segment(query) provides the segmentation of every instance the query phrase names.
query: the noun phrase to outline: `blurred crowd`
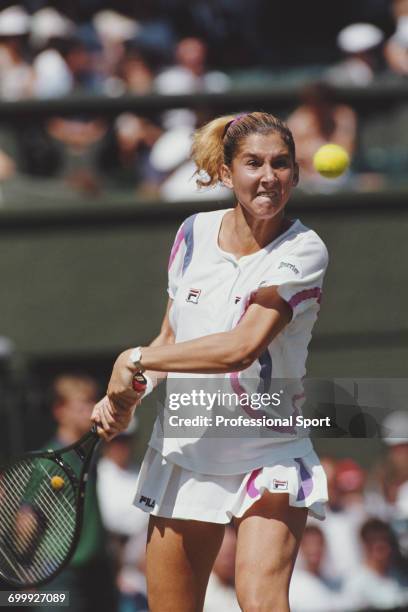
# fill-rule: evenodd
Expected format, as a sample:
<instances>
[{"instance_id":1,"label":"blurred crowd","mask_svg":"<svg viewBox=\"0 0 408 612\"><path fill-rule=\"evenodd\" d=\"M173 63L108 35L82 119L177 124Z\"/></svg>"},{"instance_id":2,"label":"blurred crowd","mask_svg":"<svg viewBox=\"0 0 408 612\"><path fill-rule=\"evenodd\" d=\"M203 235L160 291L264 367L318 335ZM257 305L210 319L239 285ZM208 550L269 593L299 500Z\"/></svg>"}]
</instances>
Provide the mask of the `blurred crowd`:
<instances>
[{"instance_id":1,"label":"blurred crowd","mask_svg":"<svg viewBox=\"0 0 408 612\"><path fill-rule=\"evenodd\" d=\"M220 93L234 89L239 66L247 69L247 83L251 83L250 73L261 66L270 68L270 81L285 68L289 74L300 57L294 51L288 56L293 65L288 66L283 51L289 40L281 41L281 56L275 48L280 37L271 37L263 25L266 18L275 27L279 17L289 34L286 11L270 14L265 2L256 0L249 9L246 3L223 0L218 3L195 1L187 4L174 0L165 5L161 2L124 3L122 12L109 8L82 11L63 4L38 1L9 6L0 11L0 101L13 102L29 99L47 100L83 94L111 97L126 95ZM58 180L75 192L95 197L108 191L130 190L135 197L174 200L229 197L229 192L221 187L197 192L194 177L194 168L189 160L190 140L193 129L213 116L212 110L171 109L145 117L126 111L113 119L97 116L76 115L32 120L27 116L22 124L0 122L0 183L12 178L28 177ZM378 151L374 150L374 163L359 164L359 149L366 144L359 141L358 115L351 107L336 100L336 86L370 85L388 74L403 82L408 74L408 0L394 0L390 3L366 2L371 8L364 13L354 8L354 16L376 15L375 7L383 4L384 27L367 22L350 23L352 13L335 27L329 23L324 41L310 45L321 59L319 69L310 67L299 107L286 117L295 134L301 166L301 188L307 191L329 191L345 187L376 188L384 181L378 166ZM341 144L357 160L349 173L337 181L321 180L312 167L313 152L326 141ZM402 110L401 123L394 135L394 148L404 148L403 128L408 119ZM297 25L290 48L300 51L302 45L301 30ZM318 53L324 42L323 54Z\"/></svg>"},{"instance_id":2,"label":"blurred crowd","mask_svg":"<svg viewBox=\"0 0 408 612\"><path fill-rule=\"evenodd\" d=\"M290 595L292 612L341 612L377 610L408 610L408 412L395 411L388 414L382 424L384 445L382 454L369 469L363 468L356 460L325 455L321 459L328 478L329 501L326 521L308 520L292 580ZM70 591L71 605L76 612L92 612L97 609L103 612L147 612L145 569L145 550L148 515L131 504L139 468L133 461L135 440L138 434L136 420L130 428L103 446L95 469L90 476L82 535L76 553L69 566L47 588ZM89 430L92 408L98 397L98 386L89 375L68 373L57 376L52 385L52 414L56 424L55 436L46 444L47 448L70 444ZM236 538L234 529L229 524L210 578L204 612L239 612L234 587L234 571Z\"/></svg>"}]
</instances>

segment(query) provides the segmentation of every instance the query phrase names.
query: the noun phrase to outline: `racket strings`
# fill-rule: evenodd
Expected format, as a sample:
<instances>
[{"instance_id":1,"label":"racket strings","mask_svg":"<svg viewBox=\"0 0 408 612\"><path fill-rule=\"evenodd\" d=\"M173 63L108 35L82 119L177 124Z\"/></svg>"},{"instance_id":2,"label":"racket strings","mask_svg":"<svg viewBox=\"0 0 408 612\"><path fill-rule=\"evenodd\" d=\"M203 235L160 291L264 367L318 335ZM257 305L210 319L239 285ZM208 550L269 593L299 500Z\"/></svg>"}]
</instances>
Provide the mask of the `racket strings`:
<instances>
[{"instance_id":1,"label":"racket strings","mask_svg":"<svg viewBox=\"0 0 408 612\"><path fill-rule=\"evenodd\" d=\"M34 579L41 580L41 575L35 568L29 569L20 560L22 549L22 544L27 550L31 545L32 532L20 525L17 541L15 541L13 545L14 551L10 550L10 540L2 545L0 548L0 555L3 559L0 558L0 563L3 570L3 574L7 576L7 567L12 570L13 570L14 576L26 582ZM8 508L4 509L0 514L0 520L3 521L5 515L6 516L11 530L15 516ZM38 553L38 557L42 557L42 561L46 561L42 554ZM16 556L18 557L16 562Z\"/></svg>"},{"instance_id":2,"label":"racket strings","mask_svg":"<svg viewBox=\"0 0 408 612\"><path fill-rule=\"evenodd\" d=\"M38 545L39 536L38 529L33 531L33 526L29 528L19 521L18 532L14 534L14 546L17 557L21 557L21 553L26 553L25 565L27 565L27 556L35 550L35 545ZM47 483L43 482L40 486L37 497L37 503L36 507L37 513L37 519L42 518L43 523L41 527L40 531L44 531L44 523L51 519L51 524L57 518L52 498L47 492ZM37 561L41 558L42 564L47 563L55 566L54 557L57 562L61 562L63 558L51 537L48 543L48 557L41 553L46 540L41 540L42 546L38 546L37 555ZM20 477L16 477L13 482L17 482L20 488L24 482ZM13 520L13 514L9 512L9 519ZM27 476L27 470L23 469L24 476ZM52 477L52 472L46 475ZM27 511L26 505L23 510ZM72 518L70 523L73 525Z\"/></svg>"},{"instance_id":3,"label":"racket strings","mask_svg":"<svg viewBox=\"0 0 408 612\"><path fill-rule=\"evenodd\" d=\"M12 528L15 512L19 502L17 496L6 500L4 488L2 488L0 511L0 543L2 543L6 534L9 534ZM9 566L14 572L14 574L22 580L30 580L37 575L34 571L33 577L24 567L17 566L14 559L9 556L8 546L0 545L0 563L2 568ZM8 487L10 484L6 474L3 474L1 486L3 487L3 483ZM23 524L21 531L22 531L23 535L26 534L26 530ZM11 490L15 492L15 486L11 486ZM31 535L27 533L27 538ZM6 501L10 501L9 505Z\"/></svg>"},{"instance_id":4,"label":"racket strings","mask_svg":"<svg viewBox=\"0 0 408 612\"><path fill-rule=\"evenodd\" d=\"M75 523L72 513L75 513L74 502L72 503L70 502L62 490L58 492L59 497L63 499L64 503L61 506L61 510L65 513L66 519L70 522ZM50 490L49 483L43 480L40 484L39 492L38 494L40 499L42 499L49 503L54 504L56 499L50 495L49 491ZM47 471L40 462L39 467L45 476L49 481L55 476L59 476L59 473L56 471ZM69 514L66 508L70 510L72 514Z\"/></svg>"},{"instance_id":5,"label":"racket strings","mask_svg":"<svg viewBox=\"0 0 408 612\"><path fill-rule=\"evenodd\" d=\"M38 457L20 461L0 475L0 572L5 579L17 584L37 583L44 580L52 574L62 565L68 554L75 536L76 528L75 512L76 492L74 487L62 467L49 459Z\"/></svg>"},{"instance_id":6,"label":"racket strings","mask_svg":"<svg viewBox=\"0 0 408 612\"><path fill-rule=\"evenodd\" d=\"M75 529L75 510L74 508L75 498L74 494L72 503L62 490L55 492L50 485L52 478L60 475L60 471L56 465L51 462L51 469L46 469L41 461L38 466L44 476L38 481L37 500L37 505L44 513L44 515L51 514L51 518L64 518L71 527ZM56 517L55 514L57 510L63 514L63 517ZM25 467L22 468L27 477L29 475ZM55 503L58 499L58 502L63 501L64 503L59 504ZM66 480L66 475L64 474Z\"/></svg>"},{"instance_id":7,"label":"racket strings","mask_svg":"<svg viewBox=\"0 0 408 612\"><path fill-rule=\"evenodd\" d=\"M19 508L17 503L13 508L5 506L3 509L8 521L13 538L12 542L9 542L14 550L15 556L27 572L28 560L28 556L33 554L35 550L35 545L39 535L33 527L24 523L20 520L25 511L30 514L31 510L25 505ZM20 486L25 483L19 478L15 478L13 487L8 477L5 482L10 486L10 490L16 493L15 482ZM37 562L41 559L42 565L49 563L40 549L36 551L37 555ZM37 504L38 508L42 514L45 510L43 505ZM38 579L39 574L34 567L33 575ZM13 568L16 568L15 563L12 563ZM18 525L17 530L15 525L16 521ZM8 560L11 561L9 555L7 555ZM8 551L10 554L10 545ZM42 516L46 516L44 513Z\"/></svg>"},{"instance_id":8,"label":"racket strings","mask_svg":"<svg viewBox=\"0 0 408 612\"><path fill-rule=\"evenodd\" d=\"M40 484L40 488L38 492L38 502L39 509L43 512L45 512L45 508L47 504L50 504L49 508L51 513L55 508L54 501L50 495L48 494L47 489L50 486L43 482ZM68 515L66 513L66 519L70 522L73 527L75 527L75 522L72 516ZM39 466L47 476L48 480L50 479L50 475L44 468L41 464ZM58 558L58 549L54 547L54 551ZM70 503L69 505L73 512L75 510ZM64 510L64 506L61 506L61 509ZM64 499L68 502L64 495ZM56 518L54 515L52 518Z\"/></svg>"}]
</instances>

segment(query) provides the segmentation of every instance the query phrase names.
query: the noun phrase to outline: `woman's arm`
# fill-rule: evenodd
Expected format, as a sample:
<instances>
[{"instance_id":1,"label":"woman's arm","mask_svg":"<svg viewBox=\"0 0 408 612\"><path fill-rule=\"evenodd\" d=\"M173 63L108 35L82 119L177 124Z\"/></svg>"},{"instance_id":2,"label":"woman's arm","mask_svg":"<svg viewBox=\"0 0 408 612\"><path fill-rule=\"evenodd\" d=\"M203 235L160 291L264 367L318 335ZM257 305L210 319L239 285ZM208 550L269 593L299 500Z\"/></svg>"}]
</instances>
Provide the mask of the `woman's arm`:
<instances>
[{"instance_id":1,"label":"woman's arm","mask_svg":"<svg viewBox=\"0 0 408 612\"><path fill-rule=\"evenodd\" d=\"M248 367L265 349L277 334L290 322L292 315L291 307L279 296L275 286L258 290L251 304L239 324L231 331L213 334L185 342L156 346L143 347L141 363L146 370L152 370L157 372L220 373L242 370ZM132 348L121 354L116 360L108 390L108 397L113 400L124 391L123 382L124 378L131 384L131 378L137 369L129 358Z\"/></svg>"},{"instance_id":2,"label":"woman's arm","mask_svg":"<svg viewBox=\"0 0 408 612\"><path fill-rule=\"evenodd\" d=\"M278 296L268 302L265 298L272 291L268 288L260 291L264 293L264 299L261 303L261 296L257 295L254 302L248 309L240 323L231 331L213 334L192 340L158 348L150 346L142 348L142 365L146 368L160 371L164 371L214 374L242 370L248 367L261 353L290 320L291 316L291 309L284 300ZM134 371L134 367L129 361L130 350L121 354L120 359Z\"/></svg>"}]
</instances>

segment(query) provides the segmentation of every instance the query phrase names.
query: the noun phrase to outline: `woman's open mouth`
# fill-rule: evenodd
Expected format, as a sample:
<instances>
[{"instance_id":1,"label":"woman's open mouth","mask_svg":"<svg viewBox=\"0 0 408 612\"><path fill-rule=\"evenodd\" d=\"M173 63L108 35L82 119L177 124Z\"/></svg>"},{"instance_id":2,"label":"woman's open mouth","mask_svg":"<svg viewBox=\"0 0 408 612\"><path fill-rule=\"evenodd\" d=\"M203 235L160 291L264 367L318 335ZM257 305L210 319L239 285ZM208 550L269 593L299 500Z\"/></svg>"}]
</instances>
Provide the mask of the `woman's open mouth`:
<instances>
[{"instance_id":1,"label":"woman's open mouth","mask_svg":"<svg viewBox=\"0 0 408 612\"><path fill-rule=\"evenodd\" d=\"M257 193L257 197L264 197L270 199L274 199L278 196L278 192L276 191L273 191L269 192L261 192Z\"/></svg>"}]
</instances>

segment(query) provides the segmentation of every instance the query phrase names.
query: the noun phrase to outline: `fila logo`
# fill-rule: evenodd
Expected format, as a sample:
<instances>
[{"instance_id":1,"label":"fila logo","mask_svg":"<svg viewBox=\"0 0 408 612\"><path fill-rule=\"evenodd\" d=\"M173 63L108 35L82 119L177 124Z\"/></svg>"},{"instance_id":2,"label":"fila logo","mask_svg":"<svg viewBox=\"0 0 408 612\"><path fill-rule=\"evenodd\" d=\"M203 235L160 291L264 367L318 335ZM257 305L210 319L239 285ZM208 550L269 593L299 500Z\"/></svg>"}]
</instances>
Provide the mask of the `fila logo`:
<instances>
[{"instance_id":1,"label":"fila logo","mask_svg":"<svg viewBox=\"0 0 408 612\"><path fill-rule=\"evenodd\" d=\"M198 289L191 288L188 293L186 300L187 302L191 302L192 303L197 304L202 290Z\"/></svg>"},{"instance_id":2,"label":"fila logo","mask_svg":"<svg viewBox=\"0 0 408 612\"><path fill-rule=\"evenodd\" d=\"M241 296L236 296L234 302L236 304L240 302L241 298Z\"/></svg>"},{"instance_id":3,"label":"fila logo","mask_svg":"<svg viewBox=\"0 0 408 612\"><path fill-rule=\"evenodd\" d=\"M283 480L273 479L273 489L276 490L287 490L288 488L288 482L287 480Z\"/></svg>"},{"instance_id":4,"label":"fila logo","mask_svg":"<svg viewBox=\"0 0 408 612\"><path fill-rule=\"evenodd\" d=\"M141 494L139 501L139 503L144 503L144 505L150 508L154 508L155 504L155 500L151 500L151 498L150 497L146 497L142 495Z\"/></svg>"}]
</instances>

